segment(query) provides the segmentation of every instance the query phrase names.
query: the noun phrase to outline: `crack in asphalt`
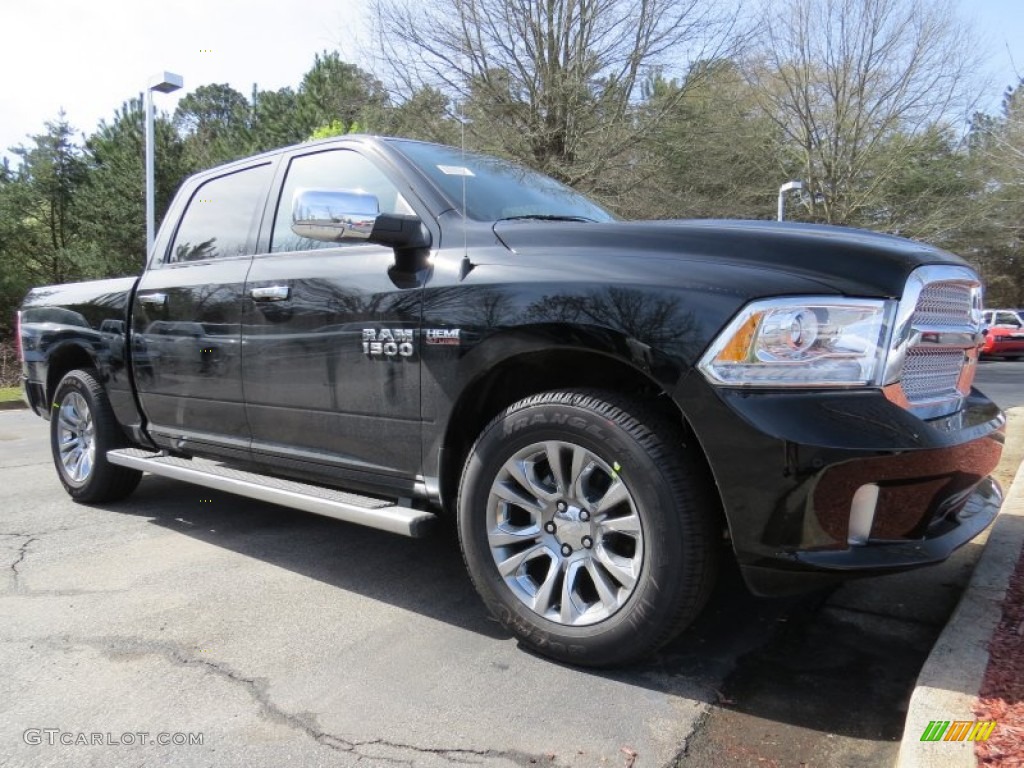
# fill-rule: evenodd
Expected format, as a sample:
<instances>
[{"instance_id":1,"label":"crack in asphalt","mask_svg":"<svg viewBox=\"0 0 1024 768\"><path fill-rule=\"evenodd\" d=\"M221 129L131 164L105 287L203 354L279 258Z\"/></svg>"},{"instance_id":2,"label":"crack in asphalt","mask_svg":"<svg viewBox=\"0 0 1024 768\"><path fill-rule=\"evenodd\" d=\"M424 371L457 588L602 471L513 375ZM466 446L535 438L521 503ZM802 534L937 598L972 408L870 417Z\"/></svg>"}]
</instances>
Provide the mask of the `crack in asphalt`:
<instances>
[{"instance_id":1,"label":"crack in asphalt","mask_svg":"<svg viewBox=\"0 0 1024 768\"><path fill-rule=\"evenodd\" d=\"M246 677L225 664L196 656L179 646L173 644L140 640L120 636L76 639L65 636L62 643L47 637L38 642L65 648L76 643L96 648L111 658L131 653L146 653L160 656L180 666L196 666L245 688L267 719L300 731L318 743L332 750L351 754L358 761L371 760L399 765L415 766L414 758L390 757L371 749L377 747L421 755L433 756L454 764L477 765L488 759L504 759L519 767L530 768L541 764L559 768L553 755L535 755L515 750L477 749L449 747L431 747L384 739L356 740L346 739L321 728L315 713L291 713L280 708L269 696L266 679ZM14 559L9 566L14 592L24 593L20 568L31 546L43 536L69 529L61 527L50 531L32 532L0 531L0 537L21 539Z\"/></svg>"},{"instance_id":2,"label":"crack in asphalt","mask_svg":"<svg viewBox=\"0 0 1024 768\"><path fill-rule=\"evenodd\" d=\"M67 531L72 529L66 527L62 527L44 531L30 532L0 532L0 537L12 537L16 538L41 537L55 533Z\"/></svg>"},{"instance_id":3,"label":"crack in asphalt","mask_svg":"<svg viewBox=\"0 0 1024 768\"><path fill-rule=\"evenodd\" d=\"M557 768L558 764L554 762L553 757L548 755L534 755L514 750L503 750L456 748L424 747L412 744L381 739L352 742L356 748L361 748L378 745L400 750L405 750L423 754L429 754L441 757L449 762L465 764L480 764L479 760L475 761L467 758L504 758L519 766L534 766L543 763ZM360 755L360 760L364 757L371 757L366 755ZM372 759L382 759L374 755Z\"/></svg>"},{"instance_id":4,"label":"crack in asphalt","mask_svg":"<svg viewBox=\"0 0 1024 768\"><path fill-rule=\"evenodd\" d=\"M711 706L707 703L703 710L696 719L690 732L683 740L673 757L664 764L663 768L682 768L689 757L690 746L706 726L711 714Z\"/></svg>"},{"instance_id":5,"label":"crack in asphalt","mask_svg":"<svg viewBox=\"0 0 1024 768\"><path fill-rule=\"evenodd\" d=\"M20 587L20 576L19 567L26 557L29 546L40 539L33 535L28 535L23 542L19 546L15 560L9 566L12 575L13 585L16 592Z\"/></svg>"},{"instance_id":6,"label":"crack in asphalt","mask_svg":"<svg viewBox=\"0 0 1024 768\"><path fill-rule=\"evenodd\" d=\"M35 542L39 541L40 537L59 532L70 530L64 526L60 528L38 532L0 532L0 537L7 538L19 538L26 539L19 546L14 561L10 563L9 568L14 591L19 592L23 592L20 582L20 572L19 567L24 560L27 554L28 547Z\"/></svg>"},{"instance_id":7,"label":"crack in asphalt","mask_svg":"<svg viewBox=\"0 0 1024 768\"><path fill-rule=\"evenodd\" d=\"M366 753L367 748L380 747L438 757L451 763L464 764L480 764L487 758L505 759L524 768L546 765L560 768L553 755L535 755L515 750L507 750L431 747L385 739L351 740L326 731L319 724L316 714L311 712L293 713L283 709L273 701L268 692L267 678L247 677L226 664L193 655L177 644L114 636L91 638L74 638L66 636L59 643L53 638L39 638L38 642L63 649L78 644L97 649L111 659L138 654L148 654L160 656L179 666L195 666L244 688L268 720L300 731L318 743L332 750L353 755L357 761L372 760L402 765L415 766L414 760Z\"/></svg>"}]
</instances>

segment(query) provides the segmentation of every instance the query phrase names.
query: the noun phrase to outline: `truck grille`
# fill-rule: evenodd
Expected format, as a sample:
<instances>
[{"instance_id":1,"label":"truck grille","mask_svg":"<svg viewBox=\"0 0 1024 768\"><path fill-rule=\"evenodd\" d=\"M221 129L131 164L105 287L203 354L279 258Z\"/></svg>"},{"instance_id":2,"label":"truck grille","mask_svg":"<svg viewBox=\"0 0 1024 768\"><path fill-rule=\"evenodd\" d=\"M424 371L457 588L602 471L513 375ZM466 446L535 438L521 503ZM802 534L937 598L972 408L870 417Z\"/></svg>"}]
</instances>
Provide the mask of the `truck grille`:
<instances>
[{"instance_id":1,"label":"truck grille","mask_svg":"<svg viewBox=\"0 0 1024 768\"><path fill-rule=\"evenodd\" d=\"M933 401L941 398L956 397L958 393L957 387L965 359L963 350L930 349L919 347L912 347L908 351L903 370L902 384L904 393L911 405Z\"/></svg>"},{"instance_id":2,"label":"truck grille","mask_svg":"<svg viewBox=\"0 0 1024 768\"><path fill-rule=\"evenodd\" d=\"M962 283L939 282L926 285L919 296L914 313L913 322L916 326L934 326L952 328L972 325L972 286Z\"/></svg>"},{"instance_id":3,"label":"truck grille","mask_svg":"<svg viewBox=\"0 0 1024 768\"><path fill-rule=\"evenodd\" d=\"M900 306L893 346L894 357L901 362L889 380L898 379L906 407L925 418L944 416L959 409L973 379L972 375L964 375L966 366L974 365L977 358L977 344L981 323L981 284L976 275L966 268L933 266L920 268L911 275Z\"/></svg>"}]
</instances>

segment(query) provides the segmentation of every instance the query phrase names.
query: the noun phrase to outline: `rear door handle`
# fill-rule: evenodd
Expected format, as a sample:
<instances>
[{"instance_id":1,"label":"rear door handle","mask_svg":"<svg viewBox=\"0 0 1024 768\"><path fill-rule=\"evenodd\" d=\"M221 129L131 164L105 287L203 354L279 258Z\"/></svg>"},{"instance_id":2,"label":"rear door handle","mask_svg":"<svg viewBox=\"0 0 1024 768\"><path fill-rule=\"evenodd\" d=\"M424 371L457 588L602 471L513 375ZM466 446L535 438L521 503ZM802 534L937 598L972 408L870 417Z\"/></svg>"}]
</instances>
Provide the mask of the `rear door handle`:
<instances>
[{"instance_id":1,"label":"rear door handle","mask_svg":"<svg viewBox=\"0 0 1024 768\"><path fill-rule=\"evenodd\" d=\"M249 294L254 301L261 302L270 302L287 300L290 295L290 286L267 286L250 289Z\"/></svg>"},{"instance_id":2,"label":"rear door handle","mask_svg":"<svg viewBox=\"0 0 1024 768\"><path fill-rule=\"evenodd\" d=\"M146 294L138 294L137 298L139 302L146 305L159 306L164 306L167 301L167 293L148 293Z\"/></svg>"}]
</instances>

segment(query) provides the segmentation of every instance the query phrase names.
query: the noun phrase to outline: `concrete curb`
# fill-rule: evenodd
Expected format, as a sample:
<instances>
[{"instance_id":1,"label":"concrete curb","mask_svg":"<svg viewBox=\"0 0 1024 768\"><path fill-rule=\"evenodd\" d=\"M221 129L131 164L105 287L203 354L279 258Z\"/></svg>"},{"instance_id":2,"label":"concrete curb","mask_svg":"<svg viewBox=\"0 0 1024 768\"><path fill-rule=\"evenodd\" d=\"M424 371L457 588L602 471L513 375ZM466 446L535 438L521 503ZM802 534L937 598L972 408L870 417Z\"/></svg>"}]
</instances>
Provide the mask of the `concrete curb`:
<instances>
[{"instance_id":1,"label":"concrete curb","mask_svg":"<svg viewBox=\"0 0 1024 768\"><path fill-rule=\"evenodd\" d=\"M973 742L923 742L919 739L930 721L975 720L973 709L989 659L988 644L1001 617L1002 603L1008 583L1024 545L1024 461L1018 469L969 583L948 623L936 642L919 675L909 706L897 764L897 768L973 768L977 765Z\"/></svg>"},{"instance_id":2,"label":"concrete curb","mask_svg":"<svg viewBox=\"0 0 1024 768\"><path fill-rule=\"evenodd\" d=\"M0 402L0 411L15 410L26 409L29 407L21 400Z\"/></svg>"}]
</instances>

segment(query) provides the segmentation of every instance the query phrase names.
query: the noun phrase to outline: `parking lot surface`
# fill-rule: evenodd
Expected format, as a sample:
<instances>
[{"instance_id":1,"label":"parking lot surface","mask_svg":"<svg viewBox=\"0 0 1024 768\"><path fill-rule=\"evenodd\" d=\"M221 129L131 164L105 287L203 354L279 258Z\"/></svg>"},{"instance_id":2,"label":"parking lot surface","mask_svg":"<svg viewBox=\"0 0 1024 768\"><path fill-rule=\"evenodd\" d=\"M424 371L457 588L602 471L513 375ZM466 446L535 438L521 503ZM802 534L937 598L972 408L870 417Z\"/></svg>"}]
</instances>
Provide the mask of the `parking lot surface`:
<instances>
[{"instance_id":1,"label":"parking lot surface","mask_svg":"<svg viewBox=\"0 0 1024 768\"><path fill-rule=\"evenodd\" d=\"M0 556L4 573L0 598L0 766L97 765L259 766L368 764L525 766L666 765L678 753L732 661L758 634L759 616L747 610L739 635L721 618L730 605L709 613L702 630L648 664L625 671L597 674L565 667L526 653L487 616L465 573L453 531L416 541L148 476L128 501L94 508L71 503L56 479L49 456L46 423L25 411L0 413ZM202 733L202 745L108 744L140 731L151 736ZM102 734L103 745L81 745L82 735ZM59 729L70 736L28 733L28 729ZM736 584L732 600L751 601Z\"/></svg>"},{"instance_id":2,"label":"parking lot surface","mask_svg":"<svg viewBox=\"0 0 1024 768\"><path fill-rule=\"evenodd\" d=\"M982 360L979 365L975 381L975 385L1004 409L1024 406L1024 360L1010 361Z\"/></svg>"}]
</instances>

